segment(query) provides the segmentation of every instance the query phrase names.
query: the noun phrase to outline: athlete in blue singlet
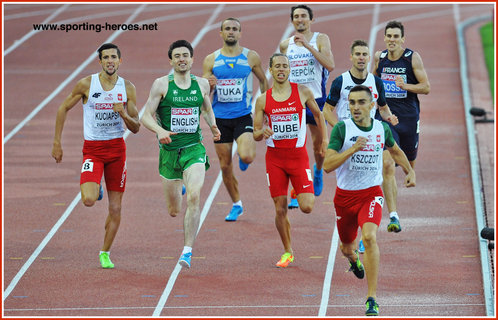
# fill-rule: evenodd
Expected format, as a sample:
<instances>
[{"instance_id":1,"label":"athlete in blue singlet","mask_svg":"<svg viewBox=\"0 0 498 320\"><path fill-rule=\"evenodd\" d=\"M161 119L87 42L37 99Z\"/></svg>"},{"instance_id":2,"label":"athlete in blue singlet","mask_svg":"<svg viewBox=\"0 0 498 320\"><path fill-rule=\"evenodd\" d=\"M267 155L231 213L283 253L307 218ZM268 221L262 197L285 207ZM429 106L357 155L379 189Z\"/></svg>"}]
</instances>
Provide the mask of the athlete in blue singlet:
<instances>
[{"instance_id":1,"label":"athlete in blue singlet","mask_svg":"<svg viewBox=\"0 0 498 320\"><path fill-rule=\"evenodd\" d=\"M290 81L305 85L311 89L314 94L318 106L322 111L326 97L326 84L329 72L333 70L335 66L329 38L325 33L311 32L311 24L313 21L313 12L307 5L298 5L291 8L291 12L290 17L296 31L295 35L285 40L280 43L280 52L288 56L291 68ZM323 189L323 171L322 169L324 157L320 155L321 141L317 138L320 133L316 124L309 110L307 110L307 123L311 133L315 160L313 181L315 196L319 196ZM298 208L297 200L291 197L289 208Z\"/></svg>"},{"instance_id":2,"label":"athlete in blue singlet","mask_svg":"<svg viewBox=\"0 0 498 320\"><path fill-rule=\"evenodd\" d=\"M237 142L237 151L239 155L239 166L242 171L246 170L248 166L255 158L256 146L253 137L252 105L253 89L252 72L258 78L261 92L267 91L268 84L261 65L261 59L256 52L240 46L239 41L241 34L241 24L236 18L227 18L222 22L220 34L224 42L223 47L208 55L205 59L203 65L203 77L208 79L213 93L213 107L218 128L221 132L221 140L215 143L215 147L220 163L224 183L233 202L232 209L225 219L227 221L235 221L243 213L243 209L238 186L238 182L233 172L232 157L233 140Z\"/></svg>"},{"instance_id":3,"label":"athlete in blue singlet","mask_svg":"<svg viewBox=\"0 0 498 320\"><path fill-rule=\"evenodd\" d=\"M419 115L420 109L417 94L428 94L430 90L430 84L420 56L417 52L402 47L405 40L404 33L404 27L401 22L391 21L386 25L384 40L387 50L375 52L375 64L373 73L383 79L387 102L391 110L398 118L399 124L391 129L396 142L405 153L412 167L414 167L418 149L419 135ZM385 151L383 190L386 196L386 201L391 220L388 226L388 231L400 232L401 228L396 206L397 194L397 187L395 177L395 163Z\"/></svg>"}]
</instances>

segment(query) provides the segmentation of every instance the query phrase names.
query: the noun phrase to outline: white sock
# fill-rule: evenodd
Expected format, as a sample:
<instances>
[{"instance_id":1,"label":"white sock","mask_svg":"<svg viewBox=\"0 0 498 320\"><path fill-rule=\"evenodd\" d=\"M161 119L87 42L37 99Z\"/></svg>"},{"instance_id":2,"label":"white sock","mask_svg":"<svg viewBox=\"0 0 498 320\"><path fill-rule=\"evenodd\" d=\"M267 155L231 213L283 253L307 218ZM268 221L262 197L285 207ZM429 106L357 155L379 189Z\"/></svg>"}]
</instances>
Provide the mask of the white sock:
<instances>
[{"instance_id":1,"label":"white sock","mask_svg":"<svg viewBox=\"0 0 498 320\"><path fill-rule=\"evenodd\" d=\"M99 255L103 253L106 253L110 255L110 251L100 251Z\"/></svg>"},{"instance_id":2,"label":"white sock","mask_svg":"<svg viewBox=\"0 0 498 320\"><path fill-rule=\"evenodd\" d=\"M183 254L187 253L191 253L192 251L192 247L186 246L184 246L182 253Z\"/></svg>"},{"instance_id":3,"label":"white sock","mask_svg":"<svg viewBox=\"0 0 498 320\"><path fill-rule=\"evenodd\" d=\"M396 211L394 211L390 213L390 218L394 217L399 220L399 219L398 215Z\"/></svg>"},{"instance_id":4,"label":"white sock","mask_svg":"<svg viewBox=\"0 0 498 320\"><path fill-rule=\"evenodd\" d=\"M242 203L240 199L238 202L233 203L233 206L238 206L242 207Z\"/></svg>"}]
</instances>

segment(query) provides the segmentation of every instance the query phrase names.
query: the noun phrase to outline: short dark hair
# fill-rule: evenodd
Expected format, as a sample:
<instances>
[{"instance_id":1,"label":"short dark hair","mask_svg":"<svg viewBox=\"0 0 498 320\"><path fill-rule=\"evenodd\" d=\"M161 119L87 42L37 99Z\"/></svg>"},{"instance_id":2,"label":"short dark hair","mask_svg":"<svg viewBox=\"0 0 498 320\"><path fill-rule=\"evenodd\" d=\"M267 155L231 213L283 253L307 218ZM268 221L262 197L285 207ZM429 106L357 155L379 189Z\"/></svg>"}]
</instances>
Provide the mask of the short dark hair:
<instances>
[{"instance_id":1,"label":"short dark hair","mask_svg":"<svg viewBox=\"0 0 498 320\"><path fill-rule=\"evenodd\" d=\"M282 56L287 58L288 61L288 57L285 54L281 53L275 53L270 57L269 64L270 69L273 65L273 58L278 56Z\"/></svg>"},{"instance_id":2,"label":"short dark hair","mask_svg":"<svg viewBox=\"0 0 498 320\"><path fill-rule=\"evenodd\" d=\"M295 10L298 9L303 9L307 10L307 11L309 15L310 20L314 19L313 18L313 13L311 8L306 5L301 4L301 5L294 6L291 8L291 12L290 16L291 18L291 22L293 19L293 15Z\"/></svg>"},{"instance_id":3,"label":"short dark hair","mask_svg":"<svg viewBox=\"0 0 498 320\"><path fill-rule=\"evenodd\" d=\"M387 29L392 28L399 28L401 31L401 37L404 37L404 27L402 23L398 21L393 21L395 20L388 22L385 28L385 35L387 31Z\"/></svg>"},{"instance_id":4,"label":"short dark hair","mask_svg":"<svg viewBox=\"0 0 498 320\"><path fill-rule=\"evenodd\" d=\"M97 51L99 55L99 60L103 59L102 58L102 51L104 50L111 49L115 49L117 50L118 58L121 58L121 53L117 45L116 45L112 43L104 43L99 47Z\"/></svg>"},{"instance_id":5,"label":"short dark hair","mask_svg":"<svg viewBox=\"0 0 498 320\"><path fill-rule=\"evenodd\" d=\"M373 101L372 93L370 89L367 86L363 85L356 85L351 89L349 95L348 93L348 97L352 92L359 92L363 91L367 93L370 99L370 101Z\"/></svg>"},{"instance_id":6,"label":"short dark hair","mask_svg":"<svg viewBox=\"0 0 498 320\"><path fill-rule=\"evenodd\" d=\"M351 53L353 53L355 47L359 46L363 46L368 48L368 43L366 41L359 39L358 40L354 40L351 46Z\"/></svg>"},{"instance_id":7,"label":"short dark hair","mask_svg":"<svg viewBox=\"0 0 498 320\"><path fill-rule=\"evenodd\" d=\"M224 22L229 21L234 21L238 23L239 25L239 31L241 31L241 24L239 20L235 18L230 17L225 19L224 19L221 24L220 29L223 30L223 26Z\"/></svg>"},{"instance_id":8,"label":"short dark hair","mask_svg":"<svg viewBox=\"0 0 498 320\"><path fill-rule=\"evenodd\" d=\"M185 47L189 50L191 58L192 56L193 58L193 48L191 44L186 40L177 40L171 44L168 51L168 55L169 59L172 59L172 51L177 48L181 47Z\"/></svg>"}]
</instances>

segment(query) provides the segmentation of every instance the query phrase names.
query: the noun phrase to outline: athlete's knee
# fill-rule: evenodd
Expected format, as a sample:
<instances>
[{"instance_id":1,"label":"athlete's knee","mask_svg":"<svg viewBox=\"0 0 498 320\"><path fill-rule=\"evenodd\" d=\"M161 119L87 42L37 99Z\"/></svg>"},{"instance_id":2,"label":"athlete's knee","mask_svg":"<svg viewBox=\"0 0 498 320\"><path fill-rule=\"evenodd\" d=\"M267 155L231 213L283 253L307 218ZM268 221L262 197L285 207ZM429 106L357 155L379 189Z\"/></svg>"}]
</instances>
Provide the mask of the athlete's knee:
<instances>
[{"instance_id":1,"label":"athlete's knee","mask_svg":"<svg viewBox=\"0 0 498 320\"><path fill-rule=\"evenodd\" d=\"M312 212L313 208L313 203L303 203L305 204L300 204L300 208L303 213L308 214Z\"/></svg>"},{"instance_id":2,"label":"athlete's knee","mask_svg":"<svg viewBox=\"0 0 498 320\"><path fill-rule=\"evenodd\" d=\"M362 239L365 247L371 247L375 245L376 245L376 233L374 232L370 233L366 233L362 234Z\"/></svg>"},{"instance_id":3,"label":"athlete's knee","mask_svg":"<svg viewBox=\"0 0 498 320\"><path fill-rule=\"evenodd\" d=\"M385 176L394 175L395 173L395 161L391 158L384 157L383 164L383 173Z\"/></svg>"},{"instance_id":4,"label":"athlete's knee","mask_svg":"<svg viewBox=\"0 0 498 320\"><path fill-rule=\"evenodd\" d=\"M285 217L287 215L287 211L288 211L286 206L284 207L276 207L276 216L279 217Z\"/></svg>"},{"instance_id":5,"label":"athlete's knee","mask_svg":"<svg viewBox=\"0 0 498 320\"><path fill-rule=\"evenodd\" d=\"M97 200L97 199L90 197L89 197L84 194L82 194L81 197L82 203L87 207L92 207L95 203Z\"/></svg>"},{"instance_id":6,"label":"athlete's knee","mask_svg":"<svg viewBox=\"0 0 498 320\"><path fill-rule=\"evenodd\" d=\"M119 202L113 202L109 203L109 211L110 215L114 217L116 216L120 216L121 212L121 203Z\"/></svg>"},{"instance_id":7,"label":"athlete's knee","mask_svg":"<svg viewBox=\"0 0 498 320\"><path fill-rule=\"evenodd\" d=\"M247 153L249 154L245 154L239 155L240 158L244 163L249 164L253 162L255 158L255 153Z\"/></svg>"}]
</instances>

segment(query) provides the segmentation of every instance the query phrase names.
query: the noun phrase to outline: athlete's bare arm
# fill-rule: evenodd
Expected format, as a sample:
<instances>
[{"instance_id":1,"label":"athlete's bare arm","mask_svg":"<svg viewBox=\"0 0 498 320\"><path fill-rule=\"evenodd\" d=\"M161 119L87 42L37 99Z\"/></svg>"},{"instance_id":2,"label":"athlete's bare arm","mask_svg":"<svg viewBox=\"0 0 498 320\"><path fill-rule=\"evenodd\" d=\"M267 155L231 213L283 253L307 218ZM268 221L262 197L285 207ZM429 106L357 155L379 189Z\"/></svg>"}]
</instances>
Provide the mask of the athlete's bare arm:
<instances>
[{"instance_id":1,"label":"athlete's bare arm","mask_svg":"<svg viewBox=\"0 0 498 320\"><path fill-rule=\"evenodd\" d=\"M422 60L420 56L417 52L414 52L412 59L412 67L416 78L418 82L417 84L408 84L404 82L402 77L396 77L396 85L400 88L404 90L418 94L428 94L430 91L430 85Z\"/></svg>"},{"instance_id":2,"label":"athlete's bare arm","mask_svg":"<svg viewBox=\"0 0 498 320\"><path fill-rule=\"evenodd\" d=\"M158 106L161 100L167 92L168 88L168 76L164 76L155 80L151 88L148 99L144 106L145 110L141 120L143 125L151 131L155 133L160 143L164 144L168 144L172 142L170 135L175 135L176 133L168 131L164 129L158 124L154 118Z\"/></svg>"},{"instance_id":3,"label":"athlete's bare arm","mask_svg":"<svg viewBox=\"0 0 498 320\"><path fill-rule=\"evenodd\" d=\"M334 112L335 108L335 107L331 105L326 102L324 105L323 111L322 112L326 121L330 124L332 128L338 123L338 119L336 113Z\"/></svg>"},{"instance_id":4,"label":"athlete's bare arm","mask_svg":"<svg viewBox=\"0 0 498 320\"><path fill-rule=\"evenodd\" d=\"M127 95L127 105L125 110L123 103L114 103L113 111L118 112L124 121L125 125L131 132L136 133L139 131L140 125L138 112L136 106L136 89L134 85L129 81L125 80L126 91Z\"/></svg>"},{"instance_id":5,"label":"athlete's bare arm","mask_svg":"<svg viewBox=\"0 0 498 320\"><path fill-rule=\"evenodd\" d=\"M210 91L211 92L213 91L216 85L216 81L217 81L216 77L214 76L212 72L215 58L214 53L212 53L205 57L205 58L203 62L203 78L207 79L209 81Z\"/></svg>"},{"instance_id":6,"label":"athlete's bare arm","mask_svg":"<svg viewBox=\"0 0 498 320\"><path fill-rule=\"evenodd\" d=\"M355 153L361 150L365 147L368 140L366 137L359 136L353 146L347 149L340 153L333 149L327 149L323 166L324 172L328 173L335 170L341 165L350 157Z\"/></svg>"},{"instance_id":7,"label":"athlete's bare arm","mask_svg":"<svg viewBox=\"0 0 498 320\"><path fill-rule=\"evenodd\" d=\"M317 138L322 140L321 155L324 157L328 146L328 138L327 129L324 117L314 97L313 92L309 88L304 85L298 85L299 93L301 99L306 101L301 101L303 106L305 105L309 108L313 115L318 128L321 133L321 137Z\"/></svg>"},{"instance_id":8,"label":"athlete's bare arm","mask_svg":"<svg viewBox=\"0 0 498 320\"><path fill-rule=\"evenodd\" d=\"M69 95L67 96L58 109L56 117L55 130L52 152L52 156L56 161L56 163L60 163L62 161L63 153L61 141L62 133L64 125L67 115L68 111L72 109L80 100L84 103L87 101L91 82L91 76L88 76L80 80L79 80Z\"/></svg>"},{"instance_id":9,"label":"athlete's bare arm","mask_svg":"<svg viewBox=\"0 0 498 320\"><path fill-rule=\"evenodd\" d=\"M260 92L263 93L268 89L268 82L264 72L262 68L260 56L254 50L250 50L248 54L248 62L252 69L252 71L258 80L259 80Z\"/></svg>"},{"instance_id":10,"label":"athlete's bare arm","mask_svg":"<svg viewBox=\"0 0 498 320\"><path fill-rule=\"evenodd\" d=\"M263 139L267 139L275 133L268 127L264 127L264 111L266 103L266 95L262 95L257 98L255 106L254 116L253 123L253 136L256 141L259 141Z\"/></svg>"},{"instance_id":11,"label":"athlete's bare arm","mask_svg":"<svg viewBox=\"0 0 498 320\"><path fill-rule=\"evenodd\" d=\"M387 148L396 164L400 165L405 173L406 174L405 181L405 186L408 187L414 187L416 184L416 179L415 172L409 162L405 154L399 147L396 142L393 147L387 147Z\"/></svg>"},{"instance_id":12,"label":"athlete's bare arm","mask_svg":"<svg viewBox=\"0 0 498 320\"><path fill-rule=\"evenodd\" d=\"M217 126L215 116L212 107L210 97L210 85L207 79L196 77L202 92L203 96L203 104L201 108L203 117L208 125L213 135L213 141L220 141L221 134Z\"/></svg>"}]
</instances>

